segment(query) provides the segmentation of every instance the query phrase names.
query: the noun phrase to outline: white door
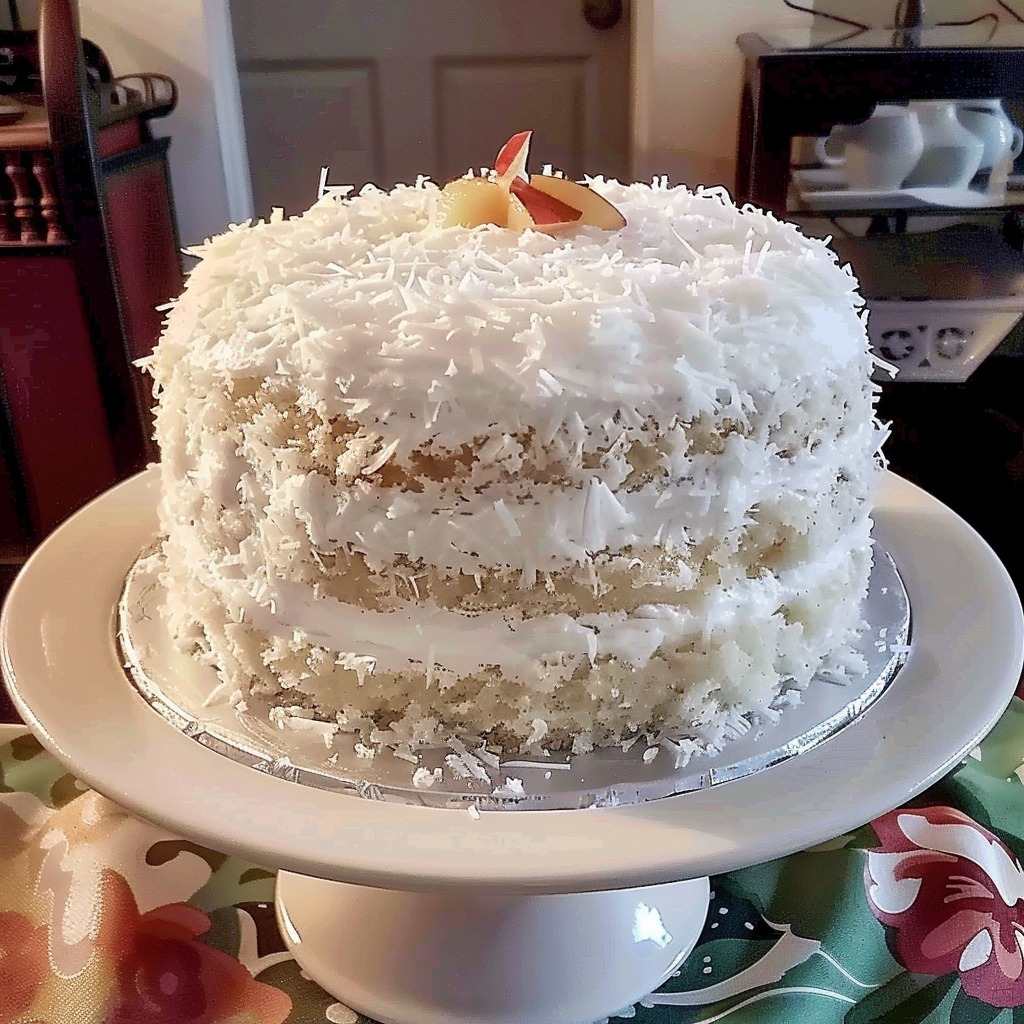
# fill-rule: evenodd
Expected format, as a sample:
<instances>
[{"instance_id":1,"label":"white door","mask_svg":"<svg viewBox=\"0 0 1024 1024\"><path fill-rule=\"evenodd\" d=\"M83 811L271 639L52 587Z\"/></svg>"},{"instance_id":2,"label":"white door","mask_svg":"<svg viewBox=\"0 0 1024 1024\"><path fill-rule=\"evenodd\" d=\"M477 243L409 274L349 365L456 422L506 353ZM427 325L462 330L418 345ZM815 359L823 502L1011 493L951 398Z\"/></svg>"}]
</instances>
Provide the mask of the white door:
<instances>
[{"instance_id":1,"label":"white door","mask_svg":"<svg viewBox=\"0 0 1024 1024\"><path fill-rule=\"evenodd\" d=\"M275 205L297 214L314 200L321 166L329 166L331 184L373 182L385 188L425 173L441 182L492 162L500 146L515 132L532 128L531 170L549 162L572 176L598 173L625 178L628 172L630 90L628 0L355 0L230 0L255 210L262 217Z\"/></svg>"}]
</instances>

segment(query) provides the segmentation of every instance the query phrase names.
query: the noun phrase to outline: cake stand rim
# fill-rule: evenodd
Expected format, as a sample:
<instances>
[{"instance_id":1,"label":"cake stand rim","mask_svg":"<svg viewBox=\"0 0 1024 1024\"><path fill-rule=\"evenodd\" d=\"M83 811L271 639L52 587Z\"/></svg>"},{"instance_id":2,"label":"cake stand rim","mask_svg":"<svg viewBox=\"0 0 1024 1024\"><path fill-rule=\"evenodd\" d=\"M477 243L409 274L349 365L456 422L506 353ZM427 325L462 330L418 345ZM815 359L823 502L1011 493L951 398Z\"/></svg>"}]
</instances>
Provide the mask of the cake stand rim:
<instances>
[{"instance_id":1,"label":"cake stand rim","mask_svg":"<svg viewBox=\"0 0 1024 1024\"><path fill-rule=\"evenodd\" d=\"M854 723L822 745L762 773L719 788L618 808L470 815L465 811L357 800L297 786L231 762L191 741L147 706L123 674L114 645L114 617L124 573L155 528L156 466L103 493L59 528L37 549L12 587L0 621L0 657L13 701L40 742L90 786L143 817L225 852L298 873L388 888L562 893L638 887L726 871L791 853L857 827L914 796L953 767L994 724L1014 693L1024 657L1024 617L1015 587L1000 561L974 529L936 499L890 472L876 508L876 537L897 562L911 597L915 632L910 656L893 685ZM81 729L83 712L67 701L77 679L93 713L88 732ZM952 679L968 670L992 682L981 694ZM941 587L941 578L959 580L957 587ZM202 785L215 769L217 787Z\"/></svg>"}]
</instances>

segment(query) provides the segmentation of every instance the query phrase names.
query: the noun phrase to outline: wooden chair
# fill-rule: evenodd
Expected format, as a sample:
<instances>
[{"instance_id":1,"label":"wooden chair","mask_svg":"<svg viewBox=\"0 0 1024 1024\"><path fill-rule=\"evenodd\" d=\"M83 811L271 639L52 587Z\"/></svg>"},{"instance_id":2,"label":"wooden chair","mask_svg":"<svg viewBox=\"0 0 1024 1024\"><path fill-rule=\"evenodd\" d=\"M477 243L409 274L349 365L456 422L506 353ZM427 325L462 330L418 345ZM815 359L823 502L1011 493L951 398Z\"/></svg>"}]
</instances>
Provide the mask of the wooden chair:
<instances>
[{"instance_id":1,"label":"wooden chair","mask_svg":"<svg viewBox=\"0 0 1024 1024\"><path fill-rule=\"evenodd\" d=\"M166 165L167 138L153 139L148 122L171 111L177 99L173 81L157 74L114 78L100 51L81 40L76 0L40 0L39 33L0 32L0 50L18 70L15 99L25 111L14 123L0 124L0 592L38 541L79 506L154 458L150 437L148 386L132 362L152 350L163 320L156 308L181 290L182 275Z\"/></svg>"}]
</instances>

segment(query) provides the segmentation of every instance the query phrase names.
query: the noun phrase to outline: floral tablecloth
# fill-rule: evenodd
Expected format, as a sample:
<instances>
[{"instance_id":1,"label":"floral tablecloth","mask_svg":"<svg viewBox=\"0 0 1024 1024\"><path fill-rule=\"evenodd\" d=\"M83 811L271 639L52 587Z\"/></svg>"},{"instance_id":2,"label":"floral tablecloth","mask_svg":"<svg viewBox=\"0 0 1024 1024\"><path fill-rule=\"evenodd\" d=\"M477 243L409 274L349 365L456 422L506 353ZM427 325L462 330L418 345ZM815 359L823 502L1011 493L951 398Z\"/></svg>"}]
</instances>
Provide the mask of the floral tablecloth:
<instances>
[{"instance_id":1,"label":"floral tablecloth","mask_svg":"<svg viewBox=\"0 0 1024 1024\"><path fill-rule=\"evenodd\" d=\"M1016 697L989 738L946 778L911 804L810 851L712 879L712 902L702 938L678 975L638 1006L622 1014L639 1024L687 1024L699 1021L877 1024L1024 1024L1024 703ZM273 920L273 873L181 839L137 819L76 781L21 728L0 726L0 1024L356 1024L363 1019L318 988L287 953Z\"/></svg>"}]
</instances>

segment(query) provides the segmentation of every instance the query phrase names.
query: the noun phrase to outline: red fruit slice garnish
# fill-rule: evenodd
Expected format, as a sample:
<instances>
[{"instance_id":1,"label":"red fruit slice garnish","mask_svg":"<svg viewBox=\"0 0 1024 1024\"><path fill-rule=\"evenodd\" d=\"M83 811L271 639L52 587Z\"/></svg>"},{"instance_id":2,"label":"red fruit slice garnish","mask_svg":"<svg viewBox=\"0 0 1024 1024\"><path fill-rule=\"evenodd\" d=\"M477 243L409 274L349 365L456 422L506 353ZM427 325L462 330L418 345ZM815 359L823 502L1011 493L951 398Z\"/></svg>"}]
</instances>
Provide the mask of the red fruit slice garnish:
<instances>
[{"instance_id":1,"label":"red fruit slice garnish","mask_svg":"<svg viewBox=\"0 0 1024 1024\"><path fill-rule=\"evenodd\" d=\"M532 131L524 131L515 135L506 142L499 152L495 160L494 169L499 176L505 176L517 161L521 165L515 168L515 176L525 175L525 167Z\"/></svg>"},{"instance_id":2,"label":"red fruit slice garnish","mask_svg":"<svg viewBox=\"0 0 1024 1024\"><path fill-rule=\"evenodd\" d=\"M495 169L500 183L519 199L537 227L577 222L582 216L582 212L560 200L541 191L530 184L526 168L532 131L525 131L515 135L501 148L495 161Z\"/></svg>"},{"instance_id":3,"label":"red fruit slice garnish","mask_svg":"<svg viewBox=\"0 0 1024 1024\"><path fill-rule=\"evenodd\" d=\"M511 184L510 191L520 200L538 226L577 222L582 216L581 211L542 191L517 177Z\"/></svg>"}]
</instances>

